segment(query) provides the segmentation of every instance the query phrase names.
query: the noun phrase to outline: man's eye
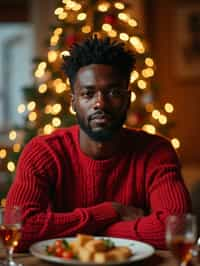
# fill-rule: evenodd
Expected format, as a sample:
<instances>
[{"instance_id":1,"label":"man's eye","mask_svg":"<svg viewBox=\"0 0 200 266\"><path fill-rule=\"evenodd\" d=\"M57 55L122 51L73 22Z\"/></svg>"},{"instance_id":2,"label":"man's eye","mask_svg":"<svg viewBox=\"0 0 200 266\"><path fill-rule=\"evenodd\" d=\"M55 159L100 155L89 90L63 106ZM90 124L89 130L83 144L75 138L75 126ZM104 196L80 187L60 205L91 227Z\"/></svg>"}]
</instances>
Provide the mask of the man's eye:
<instances>
[{"instance_id":1,"label":"man's eye","mask_svg":"<svg viewBox=\"0 0 200 266\"><path fill-rule=\"evenodd\" d=\"M121 90L117 88L114 88L109 91L110 96L115 97L120 97L124 95L124 92Z\"/></svg>"},{"instance_id":2,"label":"man's eye","mask_svg":"<svg viewBox=\"0 0 200 266\"><path fill-rule=\"evenodd\" d=\"M92 90L82 90L81 92L81 96L86 97L92 97L94 93Z\"/></svg>"}]
</instances>

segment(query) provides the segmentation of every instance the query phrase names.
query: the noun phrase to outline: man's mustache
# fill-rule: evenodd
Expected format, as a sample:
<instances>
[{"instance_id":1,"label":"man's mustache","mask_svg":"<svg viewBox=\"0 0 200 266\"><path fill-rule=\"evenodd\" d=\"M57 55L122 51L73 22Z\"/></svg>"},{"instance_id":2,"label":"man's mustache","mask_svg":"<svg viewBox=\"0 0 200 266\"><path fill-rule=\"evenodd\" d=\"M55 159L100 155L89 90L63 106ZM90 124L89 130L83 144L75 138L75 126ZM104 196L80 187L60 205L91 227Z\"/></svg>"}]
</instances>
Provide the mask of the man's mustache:
<instances>
[{"instance_id":1,"label":"man's mustache","mask_svg":"<svg viewBox=\"0 0 200 266\"><path fill-rule=\"evenodd\" d=\"M97 111L90 115L89 115L88 119L89 121L92 120L96 118L105 117L111 118L112 116L113 115L109 112L100 110L97 110Z\"/></svg>"}]
</instances>

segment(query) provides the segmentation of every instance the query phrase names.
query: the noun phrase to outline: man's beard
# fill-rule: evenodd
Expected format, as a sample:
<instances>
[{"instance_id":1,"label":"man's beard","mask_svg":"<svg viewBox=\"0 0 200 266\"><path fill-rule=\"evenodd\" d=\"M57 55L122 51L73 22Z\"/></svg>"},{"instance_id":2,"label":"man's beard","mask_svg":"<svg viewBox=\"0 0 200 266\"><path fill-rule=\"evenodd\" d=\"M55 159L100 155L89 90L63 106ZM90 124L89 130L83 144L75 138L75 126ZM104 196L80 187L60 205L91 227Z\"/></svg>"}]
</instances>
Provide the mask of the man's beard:
<instances>
[{"instance_id":1,"label":"man's beard","mask_svg":"<svg viewBox=\"0 0 200 266\"><path fill-rule=\"evenodd\" d=\"M76 113L78 123L80 127L89 137L95 141L99 142L103 142L111 140L115 134L119 132L126 119L126 113L125 111L122 115L112 122L110 126L106 128L99 129L96 131L91 128L88 122L87 126L79 115L80 114Z\"/></svg>"}]
</instances>

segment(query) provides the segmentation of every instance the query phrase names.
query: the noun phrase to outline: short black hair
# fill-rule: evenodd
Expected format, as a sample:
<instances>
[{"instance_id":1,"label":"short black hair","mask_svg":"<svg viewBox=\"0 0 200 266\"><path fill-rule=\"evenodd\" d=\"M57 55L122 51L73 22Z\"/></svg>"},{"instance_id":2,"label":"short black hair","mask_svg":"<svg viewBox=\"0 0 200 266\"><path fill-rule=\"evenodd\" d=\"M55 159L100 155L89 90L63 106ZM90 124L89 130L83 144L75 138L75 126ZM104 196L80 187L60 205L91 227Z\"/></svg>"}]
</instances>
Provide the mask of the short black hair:
<instances>
[{"instance_id":1,"label":"short black hair","mask_svg":"<svg viewBox=\"0 0 200 266\"><path fill-rule=\"evenodd\" d=\"M70 81L72 89L73 91L73 84L75 80L76 75L80 68L92 64L101 64L110 65L119 70L119 73L123 75L129 80L132 71L135 65L136 60L133 52L129 49L125 49L125 43L121 42L113 41L108 37L103 38L99 38L95 35L86 39L79 43L75 43L70 50L70 55L63 56L64 64L63 62L62 68L65 73L68 77Z\"/></svg>"}]
</instances>

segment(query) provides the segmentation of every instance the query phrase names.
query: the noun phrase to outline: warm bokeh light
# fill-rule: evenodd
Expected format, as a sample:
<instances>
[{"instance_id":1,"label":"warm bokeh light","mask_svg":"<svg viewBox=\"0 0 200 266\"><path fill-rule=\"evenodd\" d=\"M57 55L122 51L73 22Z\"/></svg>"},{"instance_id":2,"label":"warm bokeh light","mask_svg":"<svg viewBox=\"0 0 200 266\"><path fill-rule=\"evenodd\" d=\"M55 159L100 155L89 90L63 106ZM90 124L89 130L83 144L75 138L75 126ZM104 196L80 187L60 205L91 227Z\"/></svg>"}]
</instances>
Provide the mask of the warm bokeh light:
<instances>
[{"instance_id":1,"label":"warm bokeh light","mask_svg":"<svg viewBox=\"0 0 200 266\"><path fill-rule=\"evenodd\" d=\"M153 67L154 66L154 62L152 58L148 57L145 59L145 64L149 67Z\"/></svg>"},{"instance_id":2,"label":"warm bokeh light","mask_svg":"<svg viewBox=\"0 0 200 266\"><path fill-rule=\"evenodd\" d=\"M116 31L112 29L112 30L108 32L108 36L112 38L115 38L117 35L117 31Z\"/></svg>"},{"instance_id":3,"label":"warm bokeh light","mask_svg":"<svg viewBox=\"0 0 200 266\"><path fill-rule=\"evenodd\" d=\"M63 13L64 12L64 8L60 7L59 7L55 9L54 13L55 15L59 15Z\"/></svg>"},{"instance_id":4,"label":"warm bokeh light","mask_svg":"<svg viewBox=\"0 0 200 266\"><path fill-rule=\"evenodd\" d=\"M176 149L180 148L180 142L178 138L175 138L171 139L171 142L174 148Z\"/></svg>"},{"instance_id":5,"label":"warm bokeh light","mask_svg":"<svg viewBox=\"0 0 200 266\"><path fill-rule=\"evenodd\" d=\"M128 14L127 14L123 12L122 12L118 14L118 18L121 20L126 22L130 19Z\"/></svg>"},{"instance_id":6,"label":"warm bokeh light","mask_svg":"<svg viewBox=\"0 0 200 266\"><path fill-rule=\"evenodd\" d=\"M154 111L153 109L152 116L154 119L159 119L160 115L160 111L155 109Z\"/></svg>"},{"instance_id":7,"label":"warm bokeh light","mask_svg":"<svg viewBox=\"0 0 200 266\"><path fill-rule=\"evenodd\" d=\"M28 117L29 121L34 122L37 118L37 113L35 112L30 112L28 115Z\"/></svg>"},{"instance_id":8,"label":"warm bokeh light","mask_svg":"<svg viewBox=\"0 0 200 266\"><path fill-rule=\"evenodd\" d=\"M60 111L61 113L62 107L62 105L57 103L58 104L54 104L52 107L52 111L51 111L53 115L57 115Z\"/></svg>"},{"instance_id":9,"label":"warm bokeh light","mask_svg":"<svg viewBox=\"0 0 200 266\"><path fill-rule=\"evenodd\" d=\"M153 76L154 74L154 70L153 69L149 67L150 68L146 68L142 70L142 74L144 78L149 78Z\"/></svg>"},{"instance_id":10,"label":"warm bokeh light","mask_svg":"<svg viewBox=\"0 0 200 266\"><path fill-rule=\"evenodd\" d=\"M26 108L25 104L22 104L18 105L17 109L18 113L24 113L26 109Z\"/></svg>"},{"instance_id":11,"label":"warm bokeh light","mask_svg":"<svg viewBox=\"0 0 200 266\"><path fill-rule=\"evenodd\" d=\"M38 92L42 94L46 92L47 90L47 84L43 84L45 83L41 84L38 88Z\"/></svg>"},{"instance_id":12,"label":"warm bokeh light","mask_svg":"<svg viewBox=\"0 0 200 266\"><path fill-rule=\"evenodd\" d=\"M6 149L0 149L0 159L5 159L7 155L7 153Z\"/></svg>"},{"instance_id":13,"label":"warm bokeh light","mask_svg":"<svg viewBox=\"0 0 200 266\"><path fill-rule=\"evenodd\" d=\"M138 80L137 83L138 87L142 90L146 89L147 85L147 82L143 80Z\"/></svg>"},{"instance_id":14,"label":"warm bokeh light","mask_svg":"<svg viewBox=\"0 0 200 266\"><path fill-rule=\"evenodd\" d=\"M86 25L82 27L81 30L82 32L86 34L91 32L91 26L90 25Z\"/></svg>"},{"instance_id":15,"label":"warm bokeh light","mask_svg":"<svg viewBox=\"0 0 200 266\"><path fill-rule=\"evenodd\" d=\"M56 61L57 57L58 57L58 53L56 51L52 50L48 52L48 61L51 63L55 61Z\"/></svg>"},{"instance_id":16,"label":"warm bokeh light","mask_svg":"<svg viewBox=\"0 0 200 266\"><path fill-rule=\"evenodd\" d=\"M169 113L172 113L174 110L174 108L172 104L170 103L166 103L164 106L165 111Z\"/></svg>"},{"instance_id":17,"label":"warm bokeh light","mask_svg":"<svg viewBox=\"0 0 200 266\"><path fill-rule=\"evenodd\" d=\"M125 33L120 33L119 38L124 41L128 41L129 39L129 35Z\"/></svg>"},{"instance_id":18,"label":"warm bokeh light","mask_svg":"<svg viewBox=\"0 0 200 266\"><path fill-rule=\"evenodd\" d=\"M143 130L151 134L155 134L156 133L156 129L155 126L154 126L150 124L145 124L142 128Z\"/></svg>"},{"instance_id":19,"label":"warm bokeh light","mask_svg":"<svg viewBox=\"0 0 200 266\"><path fill-rule=\"evenodd\" d=\"M116 9L123 10L125 7L125 5L121 2L116 2L114 5Z\"/></svg>"},{"instance_id":20,"label":"warm bokeh light","mask_svg":"<svg viewBox=\"0 0 200 266\"><path fill-rule=\"evenodd\" d=\"M15 170L15 163L11 161L10 160L7 164L7 168L9 172L14 172Z\"/></svg>"},{"instance_id":21,"label":"warm bokeh light","mask_svg":"<svg viewBox=\"0 0 200 266\"><path fill-rule=\"evenodd\" d=\"M36 107L36 102L35 101L31 101L27 104L27 108L29 111L33 111Z\"/></svg>"},{"instance_id":22,"label":"warm bokeh light","mask_svg":"<svg viewBox=\"0 0 200 266\"><path fill-rule=\"evenodd\" d=\"M107 12L110 7L110 3L108 2L104 2L100 4L99 4L97 8L99 10L97 11L103 12Z\"/></svg>"},{"instance_id":23,"label":"warm bokeh light","mask_svg":"<svg viewBox=\"0 0 200 266\"><path fill-rule=\"evenodd\" d=\"M9 132L9 139L12 141L16 139L17 135L16 131L14 130L13 130Z\"/></svg>"},{"instance_id":24,"label":"warm bokeh light","mask_svg":"<svg viewBox=\"0 0 200 266\"><path fill-rule=\"evenodd\" d=\"M45 125L43 131L45 132L43 133L47 135L50 134L54 131L54 127L50 124L46 124L48 125Z\"/></svg>"},{"instance_id":25,"label":"warm bokeh light","mask_svg":"<svg viewBox=\"0 0 200 266\"><path fill-rule=\"evenodd\" d=\"M134 102L136 99L136 95L132 90L131 95L131 102Z\"/></svg>"},{"instance_id":26,"label":"warm bokeh light","mask_svg":"<svg viewBox=\"0 0 200 266\"><path fill-rule=\"evenodd\" d=\"M105 22L102 26L102 29L107 32L111 31L112 30L112 26L110 24L106 23Z\"/></svg>"},{"instance_id":27,"label":"warm bokeh light","mask_svg":"<svg viewBox=\"0 0 200 266\"><path fill-rule=\"evenodd\" d=\"M77 20L82 21L86 19L87 18L87 14L85 13L81 13L77 15Z\"/></svg>"},{"instance_id":28,"label":"warm bokeh light","mask_svg":"<svg viewBox=\"0 0 200 266\"><path fill-rule=\"evenodd\" d=\"M61 119L58 117L54 117L52 120L52 125L55 127L59 127L61 124Z\"/></svg>"},{"instance_id":29,"label":"warm bokeh light","mask_svg":"<svg viewBox=\"0 0 200 266\"><path fill-rule=\"evenodd\" d=\"M13 146L13 151L17 153L20 152L21 148L21 145L19 143L15 143Z\"/></svg>"},{"instance_id":30,"label":"warm bokeh light","mask_svg":"<svg viewBox=\"0 0 200 266\"><path fill-rule=\"evenodd\" d=\"M165 115L161 114L158 119L159 123L163 125L167 124L167 117Z\"/></svg>"},{"instance_id":31,"label":"warm bokeh light","mask_svg":"<svg viewBox=\"0 0 200 266\"><path fill-rule=\"evenodd\" d=\"M133 27L137 27L138 25L137 21L134 19L129 19L128 22L129 26Z\"/></svg>"},{"instance_id":32,"label":"warm bokeh light","mask_svg":"<svg viewBox=\"0 0 200 266\"><path fill-rule=\"evenodd\" d=\"M132 83L139 78L139 73L135 70L133 71L132 71L130 79L130 83Z\"/></svg>"}]
</instances>

